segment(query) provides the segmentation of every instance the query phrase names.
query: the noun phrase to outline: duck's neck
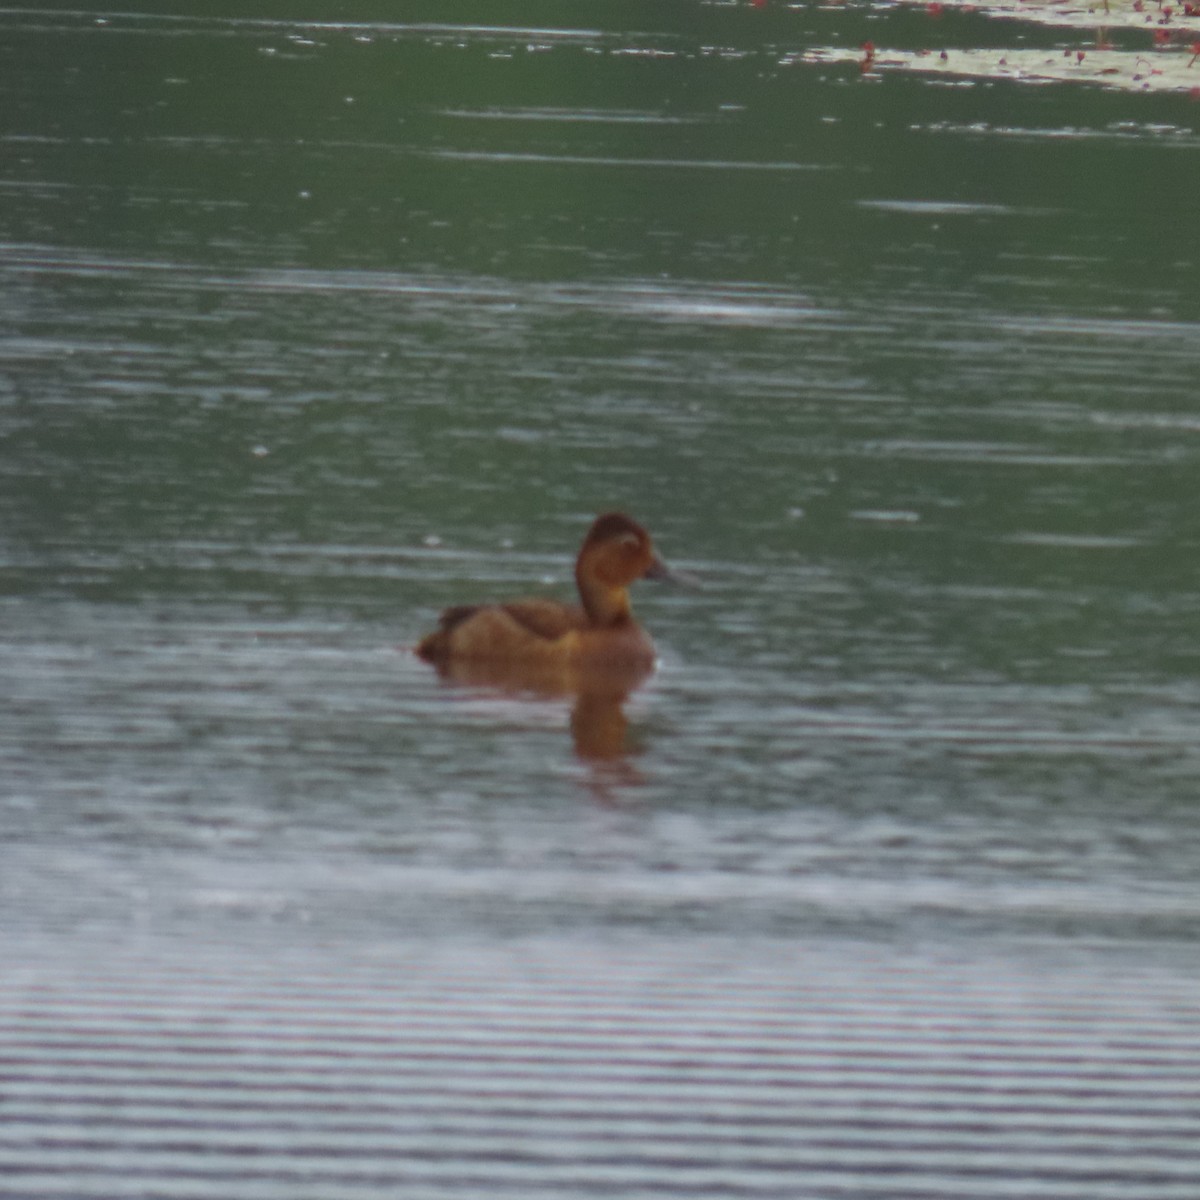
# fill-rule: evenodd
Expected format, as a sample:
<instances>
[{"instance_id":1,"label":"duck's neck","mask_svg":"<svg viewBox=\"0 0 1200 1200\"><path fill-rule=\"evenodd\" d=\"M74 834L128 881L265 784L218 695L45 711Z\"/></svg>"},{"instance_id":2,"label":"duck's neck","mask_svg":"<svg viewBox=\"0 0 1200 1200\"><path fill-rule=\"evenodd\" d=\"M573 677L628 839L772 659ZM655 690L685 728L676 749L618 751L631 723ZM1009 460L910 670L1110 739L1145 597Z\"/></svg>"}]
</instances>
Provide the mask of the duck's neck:
<instances>
[{"instance_id":1,"label":"duck's neck","mask_svg":"<svg viewBox=\"0 0 1200 1200\"><path fill-rule=\"evenodd\" d=\"M603 583L598 580L586 578L581 572L576 572L576 578L582 604L590 623L595 626L604 627L618 626L630 622L632 617L628 592L626 588Z\"/></svg>"}]
</instances>

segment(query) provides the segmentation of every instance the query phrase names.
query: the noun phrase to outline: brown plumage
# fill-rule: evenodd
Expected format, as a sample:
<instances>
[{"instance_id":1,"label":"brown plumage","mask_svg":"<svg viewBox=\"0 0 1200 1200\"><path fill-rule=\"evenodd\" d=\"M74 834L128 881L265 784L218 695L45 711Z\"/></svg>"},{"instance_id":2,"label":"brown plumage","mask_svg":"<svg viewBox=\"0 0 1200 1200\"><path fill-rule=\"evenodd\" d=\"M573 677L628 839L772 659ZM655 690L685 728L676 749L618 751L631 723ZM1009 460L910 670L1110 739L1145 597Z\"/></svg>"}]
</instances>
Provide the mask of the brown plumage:
<instances>
[{"instance_id":1,"label":"brown plumage","mask_svg":"<svg viewBox=\"0 0 1200 1200\"><path fill-rule=\"evenodd\" d=\"M613 512L598 517L585 538L576 560L575 575L581 604L570 605L547 599L526 599L508 603L451 607L442 612L438 629L419 642L416 653L428 661L443 665L473 662L517 665L532 668L650 668L655 658L652 641L633 618L627 588L638 579L669 576L646 530L626 515Z\"/></svg>"}]
</instances>

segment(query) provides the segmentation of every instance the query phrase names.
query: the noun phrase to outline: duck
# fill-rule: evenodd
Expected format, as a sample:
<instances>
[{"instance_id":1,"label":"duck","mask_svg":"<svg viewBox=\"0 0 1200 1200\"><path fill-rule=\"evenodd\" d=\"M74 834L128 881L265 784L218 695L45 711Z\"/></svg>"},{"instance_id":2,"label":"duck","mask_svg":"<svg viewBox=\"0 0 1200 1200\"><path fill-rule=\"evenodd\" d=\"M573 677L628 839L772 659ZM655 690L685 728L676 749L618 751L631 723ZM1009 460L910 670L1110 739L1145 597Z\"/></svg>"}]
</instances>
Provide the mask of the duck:
<instances>
[{"instance_id":1,"label":"duck","mask_svg":"<svg viewBox=\"0 0 1200 1200\"><path fill-rule=\"evenodd\" d=\"M653 670L656 658L653 642L633 616L628 587L640 579L678 579L658 555L648 531L625 513L613 511L597 516L584 538L574 568L580 604L574 605L540 597L493 604L453 606L442 611L437 629L419 641L415 654L448 675L476 668L495 674L526 672L549 673L567 671L573 674L610 670L643 674Z\"/></svg>"}]
</instances>

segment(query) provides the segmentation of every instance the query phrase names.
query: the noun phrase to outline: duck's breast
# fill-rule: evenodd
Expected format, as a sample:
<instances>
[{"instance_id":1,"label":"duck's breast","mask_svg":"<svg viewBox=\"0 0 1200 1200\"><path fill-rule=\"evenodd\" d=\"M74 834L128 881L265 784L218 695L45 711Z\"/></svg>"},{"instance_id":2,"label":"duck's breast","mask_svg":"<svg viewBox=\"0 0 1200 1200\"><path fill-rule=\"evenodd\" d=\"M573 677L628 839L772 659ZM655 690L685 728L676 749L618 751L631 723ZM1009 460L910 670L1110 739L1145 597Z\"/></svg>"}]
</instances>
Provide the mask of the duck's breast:
<instances>
[{"instance_id":1,"label":"duck's breast","mask_svg":"<svg viewBox=\"0 0 1200 1200\"><path fill-rule=\"evenodd\" d=\"M580 632L576 640L576 657L581 667L610 668L652 668L655 662L656 654L653 643L647 633L635 622L631 620L615 627L590 628Z\"/></svg>"}]
</instances>

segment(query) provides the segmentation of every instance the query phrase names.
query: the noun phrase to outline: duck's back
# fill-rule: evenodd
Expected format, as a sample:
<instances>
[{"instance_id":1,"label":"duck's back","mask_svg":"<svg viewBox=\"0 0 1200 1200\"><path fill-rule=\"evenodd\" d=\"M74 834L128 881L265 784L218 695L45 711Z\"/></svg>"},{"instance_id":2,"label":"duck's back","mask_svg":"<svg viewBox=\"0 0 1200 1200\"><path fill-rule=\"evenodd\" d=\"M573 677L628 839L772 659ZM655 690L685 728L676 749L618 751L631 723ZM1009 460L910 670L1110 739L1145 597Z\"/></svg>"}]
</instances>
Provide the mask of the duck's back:
<instances>
[{"instance_id":1,"label":"duck's back","mask_svg":"<svg viewBox=\"0 0 1200 1200\"><path fill-rule=\"evenodd\" d=\"M519 659L549 655L568 648L567 636L587 627L587 618L582 608L544 599L531 599L493 605L451 607L442 612L437 630L422 640L417 649L418 654L431 662L452 658L491 659Z\"/></svg>"}]
</instances>

